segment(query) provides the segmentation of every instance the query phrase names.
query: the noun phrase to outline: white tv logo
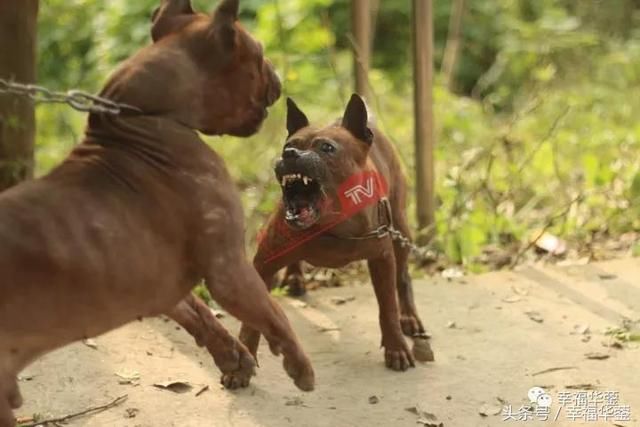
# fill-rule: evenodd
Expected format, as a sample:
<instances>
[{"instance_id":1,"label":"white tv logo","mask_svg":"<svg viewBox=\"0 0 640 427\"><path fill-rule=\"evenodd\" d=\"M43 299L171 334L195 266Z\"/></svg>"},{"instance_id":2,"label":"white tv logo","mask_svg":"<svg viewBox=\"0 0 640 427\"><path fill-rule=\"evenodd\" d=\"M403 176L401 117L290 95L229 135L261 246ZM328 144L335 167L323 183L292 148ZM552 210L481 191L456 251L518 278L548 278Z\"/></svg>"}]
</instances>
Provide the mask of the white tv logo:
<instances>
[{"instance_id":1,"label":"white tv logo","mask_svg":"<svg viewBox=\"0 0 640 427\"><path fill-rule=\"evenodd\" d=\"M373 177L369 177L365 182L366 186L359 184L349 189L344 192L345 196L349 198L356 205L362 203L362 197L367 198L371 198L374 193L374 184Z\"/></svg>"}]
</instances>

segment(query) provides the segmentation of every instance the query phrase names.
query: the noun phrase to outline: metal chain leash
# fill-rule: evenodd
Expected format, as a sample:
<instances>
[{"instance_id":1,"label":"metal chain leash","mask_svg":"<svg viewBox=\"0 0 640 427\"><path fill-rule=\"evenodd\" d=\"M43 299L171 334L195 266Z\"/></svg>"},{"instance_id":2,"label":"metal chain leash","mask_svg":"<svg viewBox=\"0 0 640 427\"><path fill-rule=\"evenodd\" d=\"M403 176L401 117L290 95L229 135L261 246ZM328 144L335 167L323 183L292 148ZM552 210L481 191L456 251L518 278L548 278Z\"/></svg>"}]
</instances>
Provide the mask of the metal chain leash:
<instances>
[{"instance_id":1,"label":"metal chain leash","mask_svg":"<svg viewBox=\"0 0 640 427\"><path fill-rule=\"evenodd\" d=\"M394 227L393 222L393 217L390 203L387 197L382 197L379 202L379 207L381 207L386 215L388 223L381 225L376 229L364 236L358 237L351 237L346 239L353 240L363 240L373 238L382 238L388 235L392 241L400 242L401 247L408 247L411 253L421 260L434 259L436 258L435 253L430 245L420 246L415 243L408 237Z\"/></svg>"},{"instance_id":2,"label":"metal chain leash","mask_svg":"<svg viewBox=\"0 0 640 427\"><path fill-rule=\"evenodd\" d=\"M50 90L41 86L30 84L24 84L5 80L0 77L0 94L12 94L29 98L37 103L51 103L66 104L78 111L84 112L103 113L116 115L126 112L142 113L143 111L136 107L120 103L79 90L70 90L66 92L59 92Z\"/></svg>"},{"instance_id":3,"label":"metal chain leash","mask_svg":"<svg viewBox=\"0 0 640 427\"><path fill-rule=\"evenodd\" d=\"M411 253L413 253L417 258L422 260L429 259L435 259L436 255L430 245L422 246L417 245L407 237L403 235L400 231L396 230L393 226L389 226L387 230L392 240L399 242L401 247L408 247Z\"/></svg>"}]
</instances>

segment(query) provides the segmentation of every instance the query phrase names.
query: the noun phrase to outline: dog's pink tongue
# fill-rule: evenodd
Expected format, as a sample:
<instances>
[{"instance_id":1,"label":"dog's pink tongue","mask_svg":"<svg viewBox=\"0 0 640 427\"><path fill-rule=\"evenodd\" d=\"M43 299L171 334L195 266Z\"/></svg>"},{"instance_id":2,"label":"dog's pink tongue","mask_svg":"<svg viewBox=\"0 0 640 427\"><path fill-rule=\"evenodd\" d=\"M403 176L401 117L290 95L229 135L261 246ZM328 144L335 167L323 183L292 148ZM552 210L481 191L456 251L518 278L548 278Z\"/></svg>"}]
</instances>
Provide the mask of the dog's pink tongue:
<instances>
[{"instance_id":1,"label":"dog's pink tongue","mask_svg":"<svg viewBox=\"0 0 640 427\"><path fill-rule=\"evenodd\" d=\"M299 210L298 220L301 222L305 224L310 224L313 220L313 210L308 207L304 207Z\"/></svg>"}]
</instances>

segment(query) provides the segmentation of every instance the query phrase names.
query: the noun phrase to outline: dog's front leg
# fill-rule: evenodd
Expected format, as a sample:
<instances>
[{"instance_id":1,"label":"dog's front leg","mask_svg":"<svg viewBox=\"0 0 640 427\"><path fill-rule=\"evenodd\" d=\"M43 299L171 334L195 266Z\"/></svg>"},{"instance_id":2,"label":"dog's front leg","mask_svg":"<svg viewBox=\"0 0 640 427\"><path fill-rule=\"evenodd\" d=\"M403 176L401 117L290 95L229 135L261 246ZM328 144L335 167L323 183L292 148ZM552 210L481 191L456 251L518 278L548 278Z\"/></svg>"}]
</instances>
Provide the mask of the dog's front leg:
<instances>
[{"instance_id":1,"label":"dog's front leg","mask_svg":"<svg viewBox=\"0 0 640 427\"><path fill-rule=\"evenodd\" d=\"M0 399L0 427L15 427L15 419L11 408L7 399Z\"/></svg>"},{"instance_id":2,"label":"dog's front leg","mask_svg":"<svg viewBox=\"0 0 640 427\"><path fill-rule=\"evenodd\" d=\"M256 361L258 360L257 355L261 333L246 323L243 323L240 330L239 337L240 341L246 346L254 357ZM264 283L269 293L275 284L276 277L275 276L277 272L282 266L271 263L256 263L254 260L254 266Z\"/></svg>"},{"instance_id":3,"label":"dog's front leg","mask_svg":"<svg viewBox=\"0 0 640 427\"><path fill-rule=\"evenodd\" d=\"M284 357L283 366L288 374L299 388L307 392L314 388L315 378L312 366L296 337L285 314L271 297L265 284L252 265L248 263L244 257L238 256L211 272L205 280L212 296L224 309L250 327L265 336L274 354L282 353ZM233 270L229 268L230 264L234 266Z\"/></svg>"},{"instance_id":4,"label":"dog's front leg","mask_svg":"<svg viewBox=\"0 0 640 427\"><path fill-rule=\"evenodd\" d=\"M0 375L0 427L11 427L15 426L15 420L12 409L16 409L20 407L22 403L22 399L15 376L10 376L6 379L4 375Z\"/></svg>"},{"instance_id":5,"label":"dog's front leg","mask_svg":"<svg viewBox=\"0 0 640 427\"><path fill-rule=\"evenodd\" d=\"M219 322L205 303L193 294L190 294L167 314L193 336L198 345L206 347L223 375L221 381L224 386L231 389L248 386L251 375L255 375L256 362L247 348L228 332L226 328Z\"/></svg>"},{"instance_id":6,"label":"dog's front leg","mask_svg":"<svg viewBox=\"0 0 640 427\"><path fill-rule=\"evenodd\" d=\"M404 338L401 326L396 287L396 266L393 251L390 246L380 257L368 260L368 266L379 307L379 318L382 335L382 345L385 350L385 362L387 367L397 371L405 371L410 367L414 366L414 359Z\"/></svg>"}]
</instances>

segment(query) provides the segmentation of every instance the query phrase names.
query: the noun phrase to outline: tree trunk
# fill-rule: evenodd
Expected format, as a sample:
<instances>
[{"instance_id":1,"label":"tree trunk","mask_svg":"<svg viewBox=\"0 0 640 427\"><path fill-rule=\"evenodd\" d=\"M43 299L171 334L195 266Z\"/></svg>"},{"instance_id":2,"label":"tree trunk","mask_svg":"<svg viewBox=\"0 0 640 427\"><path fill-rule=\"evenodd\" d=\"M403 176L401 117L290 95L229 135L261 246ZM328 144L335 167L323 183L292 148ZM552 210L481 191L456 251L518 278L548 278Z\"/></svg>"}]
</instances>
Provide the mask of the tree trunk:
<instances>
[{"instance_id":1,"label":"tree trunk","mask_svg":"<svg viewBox=\"0 0 640 427\"><path fill-rule=\"evenodd\" d=\"M456 65L458 60L461 40L461 34L462 20L464 13L464 0L454 0L452 4L447 37L441 70L445 78L445 83L450 90L454 90Z\"/></svg>"},{"instance_id":2,"label":"tree trunk","mask_svg":"<svg viewBox=\"0 0 640 427\"><path fill-rule=\"evenodd\" d=\"M421 244L426 243L434 234L435 215L434 160L434 148L435 144L432 89L433 71L433 13L432 0L413 0L413 49L414 73L415 157L416 179L416 203L418 226L420 230L417 241Z\"/></svg>"},{"instance_id":3,"label":"tree trunk","mask_svg":"<svg viewBox=\"0 0 640 427\"><path fill-rule=\"evenodd\" d=\"M33 101L23 97L0 93L0 191L5 189L33 176L34 162L35 114ZM38 0L0 0L0 78L21 83L35 83L36 57L36 40Z\"/></svg>"},{"instance_id":4,"label":"tree trunk","mask_svg":"<svg viewBox=\"0 0 640 427\"><path fill-rule=\"evenodd\" d=\"M355 92L368 100L368 74L370 61L371 43L371 5L370 0L351 0L351 11L353 42L354 70L355 86Z\"/></svg>"}]
</instances>

